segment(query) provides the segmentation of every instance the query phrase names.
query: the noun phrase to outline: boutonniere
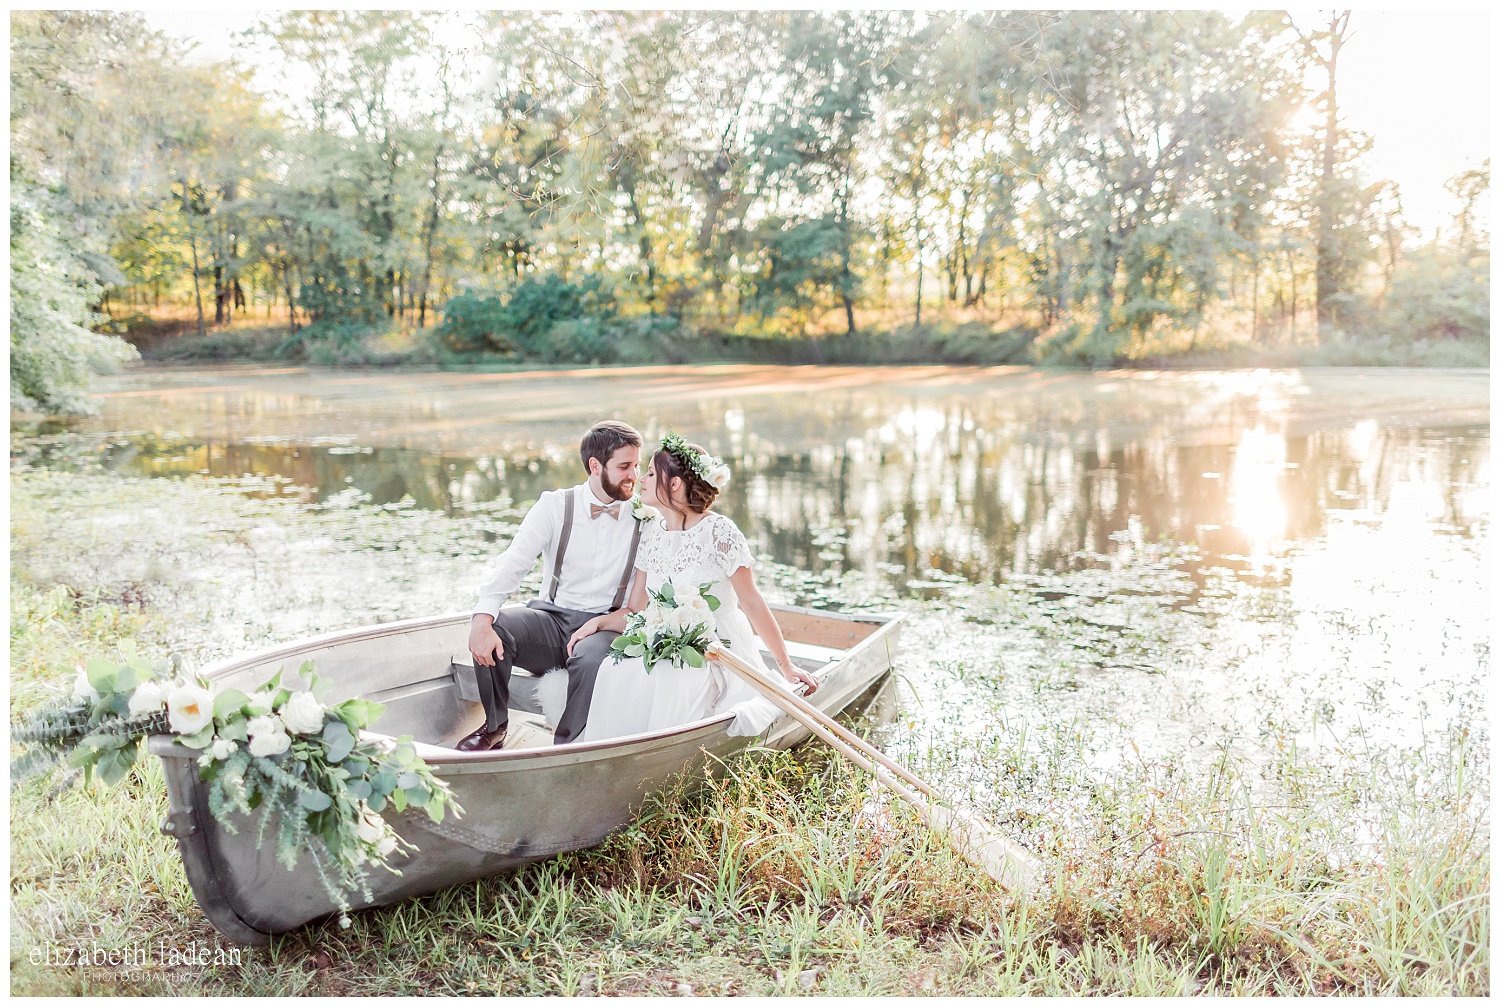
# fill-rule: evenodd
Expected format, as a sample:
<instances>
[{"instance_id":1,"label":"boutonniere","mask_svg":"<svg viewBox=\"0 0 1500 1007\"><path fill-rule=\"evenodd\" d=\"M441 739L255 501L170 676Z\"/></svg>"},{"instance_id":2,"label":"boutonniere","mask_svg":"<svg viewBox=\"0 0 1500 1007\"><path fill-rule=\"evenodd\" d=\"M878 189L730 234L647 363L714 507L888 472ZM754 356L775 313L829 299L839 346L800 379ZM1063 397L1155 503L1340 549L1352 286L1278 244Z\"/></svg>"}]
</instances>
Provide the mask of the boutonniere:
<instances>
[{"instance_id":1,"label":"boutonniere","mask_svg":"<svg viewBox=\"0 0 1500 1007\"><path fill-rule=\"evenodd\" d=\"M659 519L661 515L659 511L655 508L644 504L642 497L638 494L631 499L632 516L638 521L643 522Z\"/></svg>"}]
</instances>

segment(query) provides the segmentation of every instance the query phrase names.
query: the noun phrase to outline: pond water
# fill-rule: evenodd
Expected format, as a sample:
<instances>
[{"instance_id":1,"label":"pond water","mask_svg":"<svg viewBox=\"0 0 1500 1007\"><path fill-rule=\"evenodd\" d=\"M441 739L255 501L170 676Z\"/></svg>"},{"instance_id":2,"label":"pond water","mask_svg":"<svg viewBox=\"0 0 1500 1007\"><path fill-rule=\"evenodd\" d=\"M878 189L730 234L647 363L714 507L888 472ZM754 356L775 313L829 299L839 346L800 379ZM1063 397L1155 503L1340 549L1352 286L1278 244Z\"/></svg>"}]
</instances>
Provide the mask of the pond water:
<instances>
[{"instance_id":1,"label":"pond water","mask_svg":"<svg viewBox=\"0 0 1500 1007\"><path fill-rule=\"evenodd\" d=\"M909 614L901 667L910 688L910 726L974 741L1017 712L1075 728L1109 713L1122 739L1167 744L1264 743L1269 731L1303 732L1320 719L1340 744L1352 729L1396 739L1460 724L1480 731L1488 660L1489 372L1361 369L1206 372L1058 372L1030 369L703 366L484 374L315 372L297 368L145 369L107 379L97 418L12 423L15 463L42 468L90 466L125 476L234 479L237 492L370 508L391 504L459 516L487 507L521 508L545 489L578 481L577 437L594 418L626 418L652 439L674 429L729 459L736 472L721 505L777 570L776 593L808 605L900 609ZM444 608L468 607L467 582Z\"/></svg>"}]
</instances>

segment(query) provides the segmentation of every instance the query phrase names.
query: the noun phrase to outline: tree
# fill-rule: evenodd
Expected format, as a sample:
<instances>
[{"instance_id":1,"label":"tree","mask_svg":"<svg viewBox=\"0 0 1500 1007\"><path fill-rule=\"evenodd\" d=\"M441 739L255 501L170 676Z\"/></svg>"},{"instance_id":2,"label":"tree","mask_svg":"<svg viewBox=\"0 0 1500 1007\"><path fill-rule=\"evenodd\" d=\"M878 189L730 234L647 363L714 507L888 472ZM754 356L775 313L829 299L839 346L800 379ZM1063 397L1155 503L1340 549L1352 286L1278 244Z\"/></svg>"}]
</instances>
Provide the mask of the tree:
<instances>
[{"instance_id":1,"label":"tree","mask_svg":"<svg viewBox=\"0 0 1500 1007\"><path fill-rule=\"evenodd\" d=\"M856 332L854 305L861 284L853 266L858 227L852 207L861 172L857 156L862 136L872 116L872 101L882 72L881 23L867 16L844 13L827 16L790 14L780 27L779 47L784 54L782 85L773 98L774 111L752 140L768 188L778 190L790 213L767 223L765 243L770 255L757 293L764 304L790 300L800 308L816 302L822 291L832 292L843 310L848 336Z\"/></svg>"},{"instance_id":2,"label":"tree","mask_svg":"<svg viewBox=\"0 0 1500 1007\"><path fill-rule=\"evenodd\" d=\"M102 318L92 310L103 294L101 279L116 280L119 270L107 254L116 221L136 205L142 182L150 183L160 169L153 152L163 119L172 112L153 105L177 53L135 15L54 11L25 11L12 14L11 85L11 383L13 404L53 412L88 411L85 391L92 368L135 356L135 349L118 338L91 331Z\"/></svg>"},{"instance_id":3,"label":"tree","mask_svg":"<svg viewBox=\"0 0 1500 1007\"><path fill-rule=\"evenodd\" d=\"M1280 21L1253 14L1239 25L1217 13L1125 13L1092 17L1065 16L1045 34L1039 58L1047 59L1054 82L1043 139L1052 163L1048 187L1069 206L1079 234L1081 279L1074 297L1094 302L1094 323L1065 348L1086 360L1102 362L1118 358L1128 336L1142 337L1160 321L1193 325L1219 293L1221 260L1251 240L1260 221L1259 211L1281 179L1283 155L1280 131L1291 111L1286 95L1294 86L1265 42L1281 30Z\"/></svg>"},{"instance_id":4,"label":"tree","mask_svg":"<svg viewBox=\"0 0 1500 1007\"><path fill-rule=\"evenodd\" d=\"M1359 262L1359 239L1348 230L1356 214L1357 185L1350 170L1350 162L1359 151L1340 130L1337 95L1338 59L1351 34L1350 25L1351 10L1331 12L1327 27L1319 32L1304 35L1299 32L1306 58L1325 72L1326 87L1319 97L1324 117L1316 203L1316 293L1317 317L1320 325L1334 323L1341 299L1347 299L1348 288Z\"/></svg>"}]
</instances>

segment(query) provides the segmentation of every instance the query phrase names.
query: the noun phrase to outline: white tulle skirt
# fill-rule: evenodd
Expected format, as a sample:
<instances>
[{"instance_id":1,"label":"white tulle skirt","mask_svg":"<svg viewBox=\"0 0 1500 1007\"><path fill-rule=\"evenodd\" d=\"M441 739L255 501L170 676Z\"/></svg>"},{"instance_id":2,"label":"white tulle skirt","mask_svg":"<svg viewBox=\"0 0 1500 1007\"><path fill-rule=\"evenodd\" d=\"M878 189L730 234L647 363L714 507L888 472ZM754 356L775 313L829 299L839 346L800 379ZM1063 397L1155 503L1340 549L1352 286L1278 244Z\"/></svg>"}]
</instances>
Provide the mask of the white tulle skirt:
<instances>
[{"instance_id":1,"label":"white tulle skirt","mask_svg":"<svg viewBox=\"0 0 1500 1007\"><path fill-rule=\"evenodd\" d=\"M711 663L705 668L678 667L662 662L648 670L640 658L607 657L598 671L587 723L578 741L592 741L662 730L728 713L735 714L727 732L732 736L754 736L763 733L781 711L732 671ZM721 611L716 614L717 631L728 649L784 687L788 686L782 674L766 669L749 620L740 610Z\"/></svg>"}]
</instances>

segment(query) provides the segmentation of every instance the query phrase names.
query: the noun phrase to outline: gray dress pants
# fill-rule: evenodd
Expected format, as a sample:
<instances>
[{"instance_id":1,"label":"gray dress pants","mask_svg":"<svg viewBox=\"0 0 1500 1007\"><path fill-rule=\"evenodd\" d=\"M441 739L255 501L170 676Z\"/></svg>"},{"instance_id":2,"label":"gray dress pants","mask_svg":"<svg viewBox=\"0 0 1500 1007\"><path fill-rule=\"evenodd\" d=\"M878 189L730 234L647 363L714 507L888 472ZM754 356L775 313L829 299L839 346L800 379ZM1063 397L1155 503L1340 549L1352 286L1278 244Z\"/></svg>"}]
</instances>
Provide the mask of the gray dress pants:
<instances>
[{"instance_id":1,"label":"gray dress pants","mask_svg":"<svg viewBox=\"0 0 1500 1007\"><path fill-rule=\"evenodd\" d=\"M566 646L573 633L598 613L576 612L537 598L522 609L503 609L493 624L502 644L503 656L491 667L476 664L476 679L486 715L485 730L492 733L507 723L511 673L515 664L539 674L557 668L566 668L568 676L567 704L553 734L558 745L575 740L585 727L597 673L618 633L602 631L581 641L570 658Z\"/></svg>"}]
</instances>

